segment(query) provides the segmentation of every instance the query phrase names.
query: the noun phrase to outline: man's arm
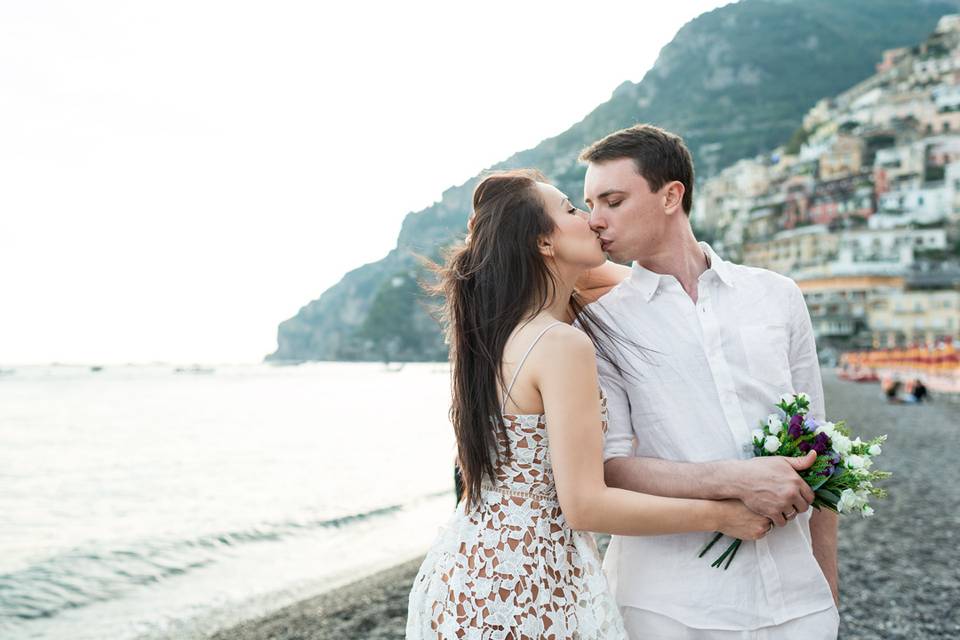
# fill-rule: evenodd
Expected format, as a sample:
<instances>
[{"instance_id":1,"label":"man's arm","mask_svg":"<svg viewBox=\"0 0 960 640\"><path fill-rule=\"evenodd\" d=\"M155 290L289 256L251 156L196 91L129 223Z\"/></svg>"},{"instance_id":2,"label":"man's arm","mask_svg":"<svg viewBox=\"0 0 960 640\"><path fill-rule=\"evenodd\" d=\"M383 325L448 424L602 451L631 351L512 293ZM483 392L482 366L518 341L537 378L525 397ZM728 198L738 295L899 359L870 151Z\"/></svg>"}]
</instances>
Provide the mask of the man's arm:
<instances>
[{"instance_id":1,"label":"man's arm","mask_svg":"<svg viewBox=\"0 0 960 640\"><path fill-rule=\"evenodd\" d=\"M808 393L810 399L810 414L818 421L825 421L825 403L815 339L808 310L799 287L793 286L791 304L790 348L789 357L792 384L795 391ZM837 549L838 527L838 518L835 513L822 509L813 513L809 523L813 552L830 586L835 602L839 605L839 583Z\"/></svg>"},{"instance_id":2,"label":"man's arm","mask_svg":"<svg viewBox=\"0 0 960 640\"><path fill-rule=\"evenodd\" d=\"M610 457L604 464L605 480L609 486L669 497L715 499L739 499L754 512L765 516L778 526L786 525L785 514L805 512L814 498L813 492L797 473L813 464L817 455L812 452L803 458L786 458L781 456L761 457L748 460L725 460L701 463L678 462L653 458L631 457Z\"/></svg>"},{"instance_id":3,"label":"man's arm","mask_svg":"<svg viewBox=\"0 0 960 640\"><path fill-rule=\"evenodd\" d=\"M763 515L780 526L786 524L785 514L805 511L814 497L812 491L795 471L811 466L816 457L814 452L803 458L764 457L747 460L727 460L705 463L678 462L654 458L634 457L634 436L642 437L643 425L633 425L629 398L622 375L608 362L598 358L599 380L607 396L608 428L604 442L604 479L607 486L667 497L712 499L717 500L733 498L739 499L754 512Z\"/></svg>"},{"instance_id":4,"label":"man's arm","mask_svg":"<svg viewBox=\"0 0 960 640\"><path fill-rule=\"evenodd\" d=\"M839 596L839 581L837 543L839 517L834 513L826 509L814 510L809 523L812 542L813 553L830 587L834 600L838 607L840 603Z\"/></svg>"}]
</instances>

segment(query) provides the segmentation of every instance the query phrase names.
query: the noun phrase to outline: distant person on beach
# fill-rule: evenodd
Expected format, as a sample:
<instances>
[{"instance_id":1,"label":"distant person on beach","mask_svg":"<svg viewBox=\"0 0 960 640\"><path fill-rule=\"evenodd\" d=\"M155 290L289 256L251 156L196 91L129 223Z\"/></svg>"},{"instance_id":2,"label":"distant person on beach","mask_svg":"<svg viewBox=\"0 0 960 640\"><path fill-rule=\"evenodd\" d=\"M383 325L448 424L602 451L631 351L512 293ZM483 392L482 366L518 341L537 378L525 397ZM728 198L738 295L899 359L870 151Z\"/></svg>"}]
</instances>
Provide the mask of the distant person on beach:
<instances>
[{"instance_id":1,"label":"distant person on beach","mask_svg":"<svg viewBox=\"0 0 960 640\"><path fill-rule=\"evenodd\" d=\"M584 151L580 158L587 163L583 197L591 213L590 223L613 261L634 263L628 279L587 308L627 338L650 348L653 362L648 364L629 351L616 352L621 360L598 359L601 385L606 393L610 420L603 451L606 485L657 495L691 499L738 499L778 528L769 536L747 544L748 552L726 571L713 570L698 555L705 537L695 533L653 537L614 535L603 563L630 638L826 640L836 638L838 626L837 516L829 511L806 510L812 495L787 458L752 456L752 431L770 414L782 394L808 393L812 418L824 421L824 399L814 334L803 296L795 282L771 271L738 265L721 259L707 243L697 241L690 223L695 167L682 138L654 126L640 125L610 134ZM640 381L622 373L633 368L642 370Z\"/></svg>"},{"instance_id":2,"label":"distant person on beach","mask_svg":"<svg viewBox=\"0 0 960 640\"><path fill-rule=\"evenodd\" d=\"M604 483L603 434L606 423L605 398L598 382L596 360L599 333L617 344L615 333L582 307L620 281L627 270L605 262L596 231L591 230L586 213L575 208L567 196L531 171L490 174L475 189L467 242L452 253L439 273L451 346L453 423L465 496L427 554L414 581L408 602L407 639L484 638L626 639L624 626L603 574L591 530L632 536L696 533L705 540L713 530L748 540L761 539L773 526L769 519L748 509L740 500L669 498L609 487ZM723 579L704 563L703 580ZM621 340L618 347L642 354L642 347ZM600 345L600 355L616 362L608 349ZM579 313L582 332L569 324ZM797 509L806 509L806 501L797 494Z\"/></svg>"},{"instance_id":3,"label":"distant person on beach","mask_svg":"<svg viewBox=\"0 0 960 640\"><path fill-rule=\"evenodd\" d=\"M927 396L927 389L920 379L914 379L908 383L905 388L906 395L904 399L906 403L921 403Z\"/></svg>"},{"instance_id":4,"label":"distant person on beach","mask_svg":"<svg viewBox=\"0 0 960 640\"><path fill-rule=\"evenodd\" d=\"M901 384L900 380L889 380L884 389L884 392L887 399L888 403L901 403L902 401L899 395Z\"/></svg>"}]
</instances>

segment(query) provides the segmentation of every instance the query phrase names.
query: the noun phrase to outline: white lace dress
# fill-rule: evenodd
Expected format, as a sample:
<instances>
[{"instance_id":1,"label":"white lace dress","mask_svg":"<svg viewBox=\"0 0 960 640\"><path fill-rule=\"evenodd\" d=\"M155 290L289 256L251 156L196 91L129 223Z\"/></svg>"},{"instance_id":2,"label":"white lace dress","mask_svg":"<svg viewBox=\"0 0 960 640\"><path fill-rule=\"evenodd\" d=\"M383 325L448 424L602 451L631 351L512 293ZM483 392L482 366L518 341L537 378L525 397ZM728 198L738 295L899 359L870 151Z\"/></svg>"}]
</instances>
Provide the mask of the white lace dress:
<instances>
[{"instance_id":1,"label":"white lace dress","mask_svg":"<svg viewBox=\"0 0 960 640\"><path fill-rule=\"evenodd\" d=\"M621 619L602 572L599 554L592 533L572 530L560 510L549 455L544 415L503 415L513 456L509 463L499 465L492 483L485 483L480 507L465 513L463 500L435 541L422 564L410 594L406 635L407 639L558 640L568 638L583 640L627 638ZM498 460L503 460L505 437L498 435ZM606 400L601 392L604 430L606 426Z\"/></svg>"}]
</instances>

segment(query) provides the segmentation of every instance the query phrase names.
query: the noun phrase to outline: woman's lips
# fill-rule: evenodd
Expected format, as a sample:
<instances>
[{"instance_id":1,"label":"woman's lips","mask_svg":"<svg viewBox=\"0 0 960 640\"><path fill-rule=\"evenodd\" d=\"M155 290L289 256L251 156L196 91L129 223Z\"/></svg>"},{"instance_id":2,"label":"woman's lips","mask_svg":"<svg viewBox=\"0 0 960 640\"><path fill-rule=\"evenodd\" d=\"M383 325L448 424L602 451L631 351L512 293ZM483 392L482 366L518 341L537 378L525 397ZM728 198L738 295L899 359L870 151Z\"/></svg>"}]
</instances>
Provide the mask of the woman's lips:
<instances>
[{"instance_id":1,"label":"woman's lips","mask_svg":"<svg viewBox=\"0 0 960 640\"><path fill-rule=\"evenodd\" d=\"M608 246L610 245L612 241L603 239L604 238L600 238L601 245L601 249L605 251L606 251Z\"/></svg>"}]
</instances>

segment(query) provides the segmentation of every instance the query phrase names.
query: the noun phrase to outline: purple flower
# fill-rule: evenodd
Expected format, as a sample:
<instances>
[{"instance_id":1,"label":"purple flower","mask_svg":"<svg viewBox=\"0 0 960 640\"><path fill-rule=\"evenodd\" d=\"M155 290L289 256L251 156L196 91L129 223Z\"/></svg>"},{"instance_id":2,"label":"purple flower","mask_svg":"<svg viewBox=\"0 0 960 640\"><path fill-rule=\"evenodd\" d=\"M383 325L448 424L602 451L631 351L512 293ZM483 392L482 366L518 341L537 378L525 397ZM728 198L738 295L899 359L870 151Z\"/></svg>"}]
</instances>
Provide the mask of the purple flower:
<instances>
[{"instance_id":1,"label":"purple flower","mask_svg":"<svg viewBox=\"0 0 960 640\"><path fill-rule=\"evenodd\" d=\"M833 465L837 465L840 463L841 457L839 453L835 451L830 451L830 458L831 462Z\"/></svg>"},{"instance_id":2,"label":"purple flower","mask_svg":"<svg viewBox=\"0 0 960 640\"><path fill-rule=\"evenodd\" d=\"M805 454L814 448L808 442L804 441L798 444L798 448L801 452Z\"/></svg>"},{"instance_id":3,"label":"purple flower","mask_svg":"<svg viewBox=\"0 0 960 640\"><path fill-rule=\"evenodd\" d=\"M799 414L793 416L790 421L788 429L788 434L794 438L799 438L804 434L803 425L803 417Z\"/></svg>"},{"instance_id":4,"label":"purple flower","mask_svg":"<svg viewBox=\"0 0 960 640\"><path fill-rule=\"evenodd\" d=\"M808 433L813 433L821 424L811 417L806 417L804 421L804 427Z\"/></svg>"},{"instance_id":5,"label":"purple flower","mask_svg":"<svg viewBox=\"0 0 960 640\"><path fill-rule=\"evenodd\" d=\"M818 455L824 455L829 450L830 444L829 436L826 433L822 432L815 436L813 445L813 449L816 450Z\"/></svg>"}]
</instances>

